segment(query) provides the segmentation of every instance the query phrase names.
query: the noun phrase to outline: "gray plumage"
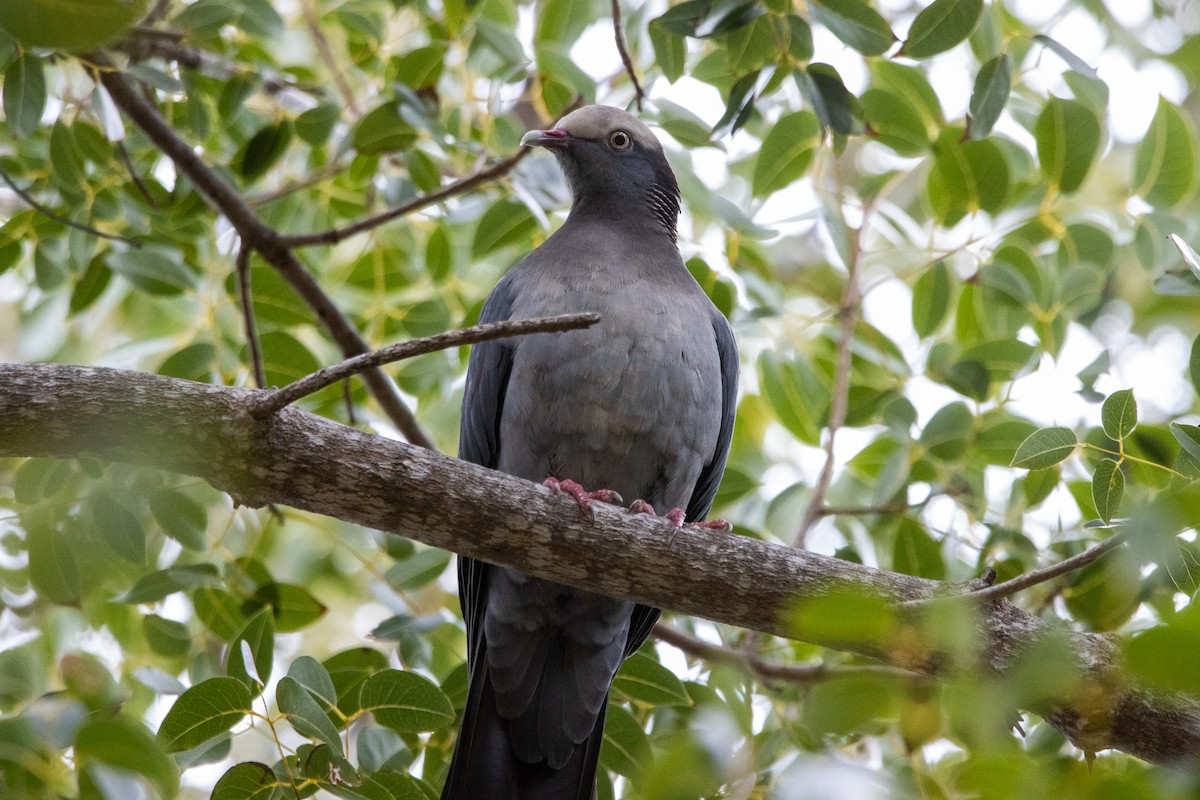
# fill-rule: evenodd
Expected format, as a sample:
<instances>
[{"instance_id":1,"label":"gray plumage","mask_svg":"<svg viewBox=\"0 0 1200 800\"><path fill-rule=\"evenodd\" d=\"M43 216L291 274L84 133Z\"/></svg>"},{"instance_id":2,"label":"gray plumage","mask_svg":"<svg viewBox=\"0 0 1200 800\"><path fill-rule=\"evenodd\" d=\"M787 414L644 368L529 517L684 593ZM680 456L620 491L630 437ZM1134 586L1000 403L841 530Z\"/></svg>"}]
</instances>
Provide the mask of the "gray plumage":
<instances>
[{"instance_id":1,"label":"gray plumage","mask_svg":"<svg viewBox=\"0 0 1200 800\"><path fill-rule=\"evenodd\" d=\"M572 479L590 490L611 488L628 500L643 498L660 514L679 507L690 522L704 519L716 493L731 438L737 385L737 355L729 326L685 268L674 241L679 204L678 187L658 141L642 123L619 109L591 105L566 116L555 130L530 132L523 141L553 150L574 193L572 209L564 225L504 277L485 303L479 322L587 311L599 312L601 323L588 330L528 336L475 345L470 359L460 435L460 458L532 480ZM463 557L459 561L460 595L468 633L469 695L463 725L443 795L446 800L478 797L524 799L591 798L609 688L621 661L641 645L659 614L658 610L573 589Z\"/></svg>"}]
</instances>

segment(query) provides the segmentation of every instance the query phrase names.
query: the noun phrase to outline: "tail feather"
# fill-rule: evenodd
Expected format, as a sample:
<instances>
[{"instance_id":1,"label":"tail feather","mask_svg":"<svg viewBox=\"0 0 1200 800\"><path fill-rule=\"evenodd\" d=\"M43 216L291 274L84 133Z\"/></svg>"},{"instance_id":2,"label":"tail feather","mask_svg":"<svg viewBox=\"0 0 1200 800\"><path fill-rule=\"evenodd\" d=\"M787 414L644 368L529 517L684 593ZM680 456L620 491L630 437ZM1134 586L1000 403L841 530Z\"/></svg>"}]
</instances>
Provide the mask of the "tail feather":
<instances>
[{"instance_id":1,"label":"tail feather","mask_svg":"<svg viewBox=\"0 0 1200 800\"><path fill-rule=\"evenodd\" d=\"M543 762L530 765L517 758L509 723L498 715L495 696L489 678L486 658L477 658L475 662L461 729L442 794L442 800L593 800L595 793L595 778L602 739L605 713L602 709L588 738L578 747L561 769L552 769Z\"/></svg>"}]
</instances>

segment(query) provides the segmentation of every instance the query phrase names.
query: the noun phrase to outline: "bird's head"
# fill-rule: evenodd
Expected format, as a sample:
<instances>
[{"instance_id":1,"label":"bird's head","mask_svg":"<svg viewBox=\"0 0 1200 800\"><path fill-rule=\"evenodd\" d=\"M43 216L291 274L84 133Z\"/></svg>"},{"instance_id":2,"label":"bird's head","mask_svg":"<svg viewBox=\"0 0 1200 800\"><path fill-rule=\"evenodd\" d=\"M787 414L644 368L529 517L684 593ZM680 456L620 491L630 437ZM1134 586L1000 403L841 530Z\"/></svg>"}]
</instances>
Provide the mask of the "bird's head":
<instances>
[{"instance_id":1,"label":"bird's head","mask_svg":"<svg viewBox=\"0 0 1200 800\"><path fill-rule=\"evenodd\" d=\"M611 106L594 105L581 108L567 115L553 129L528 131L521 141L521 145L545 147L555 154L572 189L576 208L584 206L614 213L630 210L643 210L663 226L674 240L680 205L678 185L658 140L644 124L623 110Z\"/></svg>"}]
</instances>

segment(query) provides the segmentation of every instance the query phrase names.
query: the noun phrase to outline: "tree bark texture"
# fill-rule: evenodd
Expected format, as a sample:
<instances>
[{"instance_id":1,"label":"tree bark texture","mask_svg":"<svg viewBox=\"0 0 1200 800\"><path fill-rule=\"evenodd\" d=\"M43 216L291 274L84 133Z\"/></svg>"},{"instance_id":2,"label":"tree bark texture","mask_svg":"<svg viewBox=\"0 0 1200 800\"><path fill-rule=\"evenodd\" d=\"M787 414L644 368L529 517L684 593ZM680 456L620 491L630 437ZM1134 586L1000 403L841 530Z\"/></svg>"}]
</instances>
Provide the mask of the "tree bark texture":
<instances>
[{"instance_id":1,"label":"tree bark texture","mask_svg":"<svg viewBox=\"0 0 1200 800\"><path fill-rule=\"evenodd\" d=\"M884 571L751 538L690 527L676 529L666 521L597 503L592 519L580 513L573 500L531 483L418 447L368 434L290 407L265 420L254 420L247 407L254 390L220 387L124 370L45 364L0 364L0 457L85 457L127 463L200 477L246 506L282 504L378 529L570 585L716 621L876 658L931 676L966 667L1002 676L1031 648L1053 639L1067 647L1080 675L1070 695L1024 702L1087 752L1115 748L1153 762L1172 763L1200 757L1200 698L1151 691L1134 684L1118 665L1119 641L1110 635L1074 631L1044 621L1003 600L978 604L974 645L967 654L946 652L921 633L920 619L943 604L972 602L944 597L962 587ZM897 609L897 625L885 636L842 635L835 626L808 623L794 609L845 595L864 595Z\"/></svg>"}]
</instances>

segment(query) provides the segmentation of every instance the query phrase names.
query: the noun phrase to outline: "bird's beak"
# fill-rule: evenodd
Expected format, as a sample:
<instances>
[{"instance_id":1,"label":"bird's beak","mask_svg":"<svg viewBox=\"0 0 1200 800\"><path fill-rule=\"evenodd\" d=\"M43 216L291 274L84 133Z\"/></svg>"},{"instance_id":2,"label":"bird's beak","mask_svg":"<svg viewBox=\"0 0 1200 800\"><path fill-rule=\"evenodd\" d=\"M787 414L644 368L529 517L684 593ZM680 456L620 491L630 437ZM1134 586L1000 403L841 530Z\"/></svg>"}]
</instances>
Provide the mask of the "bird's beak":
<instances>
[{"instance_id":1,"label":"bird's beak","mask_svg":"<svg viewBox=\"0 0 1200 800\"><path fill-rule=\"evenodd\" d=\"M529 130L522 138L520 142L521 146L536 146L554 149L564 148L573 137L565 130L556 128L545 130Z\"/></svg>"}]
</instances>

